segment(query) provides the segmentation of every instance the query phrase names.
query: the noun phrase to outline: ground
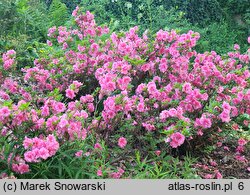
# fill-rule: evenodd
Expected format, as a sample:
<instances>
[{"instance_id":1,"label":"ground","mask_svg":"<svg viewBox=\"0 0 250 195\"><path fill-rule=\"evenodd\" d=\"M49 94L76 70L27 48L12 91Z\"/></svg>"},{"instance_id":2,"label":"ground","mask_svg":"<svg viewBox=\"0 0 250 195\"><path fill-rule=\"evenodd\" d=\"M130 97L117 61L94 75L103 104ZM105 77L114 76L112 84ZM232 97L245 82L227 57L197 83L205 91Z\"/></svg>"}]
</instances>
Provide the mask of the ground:
<instances>
[{"instance_id":1,"label":"ground","mask_svg":"<svg viewBox=\"0 0 250 195\"><path fill-rule=\"evenodd\" d=\"M198 169L198 175L200 175L203 179L208 174L214 175L217 169L225 179L235 178L240 179L250 179L250 170L247 169L250 167L250 155L249 150L244 152L243 155L246 159L237 160L235 157L235 148L232 146L226 146L229 150L223 148L225 147L219 147L215 150L210 153L205 155L201 155L198 159L198 163L193 166L197 169ZM212 163L215 162L216 164Z\"/></svg>"}]
</instances>

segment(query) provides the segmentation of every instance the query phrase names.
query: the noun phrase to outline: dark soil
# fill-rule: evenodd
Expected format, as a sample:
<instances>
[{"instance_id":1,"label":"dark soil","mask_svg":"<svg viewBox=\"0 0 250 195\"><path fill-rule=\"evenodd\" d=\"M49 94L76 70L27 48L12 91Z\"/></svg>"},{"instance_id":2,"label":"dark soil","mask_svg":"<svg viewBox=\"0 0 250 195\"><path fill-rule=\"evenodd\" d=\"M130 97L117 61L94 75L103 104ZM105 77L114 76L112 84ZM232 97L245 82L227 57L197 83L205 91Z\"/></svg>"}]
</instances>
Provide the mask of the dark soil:
<instances>
[{"instance_id":1,"label":"dark soil","mask_svg":"<svg viewBox=\"0 0 250 195\"><path fill-rule=\"evenodd\" d=\"M224 150L224 146L218 148L214 151L209 154L204 155L204 154L198 158L198 163L193 166L199 171L197 171L199 175L204 179L207 174L211 174L212 178L217 178L216 172L219 171L223 178L226 179L234 178L241 179L250 179L250 150L246 151L239 156L243 156L243 159L237 159L235 151L235 147L231 146L231 147L227 146L229 150L225 149Z\"/></svg>"}]
</instances>

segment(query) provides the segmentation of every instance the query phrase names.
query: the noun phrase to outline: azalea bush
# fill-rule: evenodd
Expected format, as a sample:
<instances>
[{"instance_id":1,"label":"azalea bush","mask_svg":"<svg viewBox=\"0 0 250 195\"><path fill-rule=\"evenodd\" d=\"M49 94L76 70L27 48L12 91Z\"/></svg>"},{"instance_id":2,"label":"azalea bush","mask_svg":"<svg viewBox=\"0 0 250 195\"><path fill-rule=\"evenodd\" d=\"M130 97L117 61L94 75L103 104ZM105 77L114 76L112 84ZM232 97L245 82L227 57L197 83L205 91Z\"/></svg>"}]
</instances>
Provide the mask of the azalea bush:
<instances>
[{"instance_id":1,"label":"azalea bush","mask_svg":"<svg viewBox=\"0 0 250 195\"><path fill-rule=\"evenodd\" d=\"M159 30L154 36L145 32L142 36L138 36L138 27L133 27L127 32L110 32L107 26L99 26L95 23L94 15L89 12L82 13L78 6L72 13L74 20L71 27L55 26L48 30L49 39L43 53L34 62L34 66L22 68L22 73L16 71L15 57L17 52L11 50L3 54L0 70L0 117L1 141L0 166L3 174L13 173L21 178L27 175L31 178L64 178L110 178L133 177L133 173L127 164L134 165L131 156L137 154L137 165L149 156L153 159L150 163L155 167L156 158L169 163L171 159L166 160L166 155L182 155L188 152L196 152L209 145L221 143L224 136L229 139L233 131L233 136L238 145L235 155L240 159L248 150L249 133L250 95L249 83L250 73L248 68L250 49L243 54L239 52L240 46L236 44L233 50L222 56L213 51L198 53L194 49L200 37L199 33L190 30L184 34L178 34L175 30L167 31ZM191 171L189 175L182 178L190 178Z\"/></svg>"}]
</instances>

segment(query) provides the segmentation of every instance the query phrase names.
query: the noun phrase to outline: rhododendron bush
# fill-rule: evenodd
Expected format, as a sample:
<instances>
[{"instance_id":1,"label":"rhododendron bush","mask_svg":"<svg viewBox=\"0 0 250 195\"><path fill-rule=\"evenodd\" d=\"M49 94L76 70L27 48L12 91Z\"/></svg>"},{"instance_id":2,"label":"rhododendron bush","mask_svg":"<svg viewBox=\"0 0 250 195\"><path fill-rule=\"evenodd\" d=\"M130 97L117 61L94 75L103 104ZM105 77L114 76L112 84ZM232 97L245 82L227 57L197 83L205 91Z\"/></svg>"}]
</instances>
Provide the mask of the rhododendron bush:
<instances>
[{"instance_id":1,"label":"rhododendron bush","mask_svg":"<svg viewBox=\"0 0 250 195\"><path fill-rule=\"evenodd\" d=\"M190 31L185 34L178 34L175 30L167 31L159 30L154 36L146 32L141 36L137 35L138 27L133 27L127 32L110 32L106 26L97 26L94 17L90 12L82 13L78 7L73 12L74 21L71 27L53 27L48 30L49 39L43 53L34 62L34 67L24 67L18 74L15 65L15 51L11 50L3 54L0 76L0 123L1 135L5 141L1 148L1 169L18 174L35 174L34 170L41 164L47 161L63 163L63 159L68 158L75 160L84 159L87 165L97 167L88 169L98 177L121 178L126 171L124 164L128 156L138 150L146 155L152 152L158 156L173 152L197 151L208 145L222 143L226 135L233 133L238 147L235 155L242 158L247 149L249 138L250 93L249 50L244 54L240 54L238 45L226 55L220 56L214 51L202 53L196 53L195 48L200 33ZM71 152L69 156L66 150Z\"/></svg>"}]
</instances>

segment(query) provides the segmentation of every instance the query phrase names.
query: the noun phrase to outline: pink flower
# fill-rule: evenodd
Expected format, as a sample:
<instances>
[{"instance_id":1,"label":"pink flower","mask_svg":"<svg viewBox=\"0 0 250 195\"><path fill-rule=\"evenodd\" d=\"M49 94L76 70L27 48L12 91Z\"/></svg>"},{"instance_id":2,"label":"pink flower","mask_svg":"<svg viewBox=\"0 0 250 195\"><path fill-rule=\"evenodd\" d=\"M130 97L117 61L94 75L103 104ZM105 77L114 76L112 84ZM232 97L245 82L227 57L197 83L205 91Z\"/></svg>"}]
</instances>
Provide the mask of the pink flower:
<instances>
[{"instance_id":1,"label":"pink flower","mask_svg":"<svg viewBox=\"0 0 250 195\"><path fill-rule=\"evenodd\" d=\"M88 103L87 106L89 112L94 112L95 108L93 103Z\"/></svg>"},{"instance_id":2,"label":"pink flower","mask_svg":"<svg viewBox=\"0 0 250 195\"><path fill-rule=\"evenodd\" d=\"M8 50L6 53L6 55L10 56L8 57L13 57L15 54L16 56L16 54L15 50Z\"/></svg>"},{"instance_id":3,"label":"pink flower","mask_svg":"<svg viewBox=\"0 0 250 195\"><path fill-rule=\"evenodd\" d=\"M6 71L7 70L11 68L11 67L15 62L16 52L14 50L10 50L8 51L5 53L4 53L2 57L4 65L3 63L3 66Z\"/></svg>"},{"instance_id":4,"label":"pink flower","mask_svg":"<svg viewBox=\"0 0 250 195\"><path fill-rule=\"evenodd\" d=\"M127 145L127 141L126 138L122 137L120 137L118 141L118 146L122 148L123 148Z\"/></svg>"},{"instance_id":5,"label":"pink flower","mask_svg":"<svg viewBox=\"0 0 250 195\"><path fill-rule=\"evenodd\" d=\"M45 160L50 157L54 155L59 148L59 143L58 143L53 135L48 135L48 136L45 141L44 138L40 138L36 137L31 139L26 137L25 138L24 142L23 140L23 145L25 149L30 149L24 153L24 157L27 162L39 162L40 158L44 159Z\"/></svg>"},{"instance_id":6,"label":"pink flower","mask_svg":"<svg viewBox=\"0 0 250 195\"><path fill-rule=\"evenodd\" d=\"M7 117L10 115L10 109L9 111L8 107L4 106L4 107L0 109L0 116Z\"/></svg>"},{"instance_id":7,"label":"pink flower","mask_svg":"<svg viewBox=\"0 0 250 195\"><path fill-rule=\"evenodd\" d=\"M22 174L29 172L29 165L21 163L21 164L18 165L18 171L21 175Z\"/></svg>"},{"instance_id":8,"label":"pink flower","mask_svg":"<svg viewBox=\"0 0 250 195\"><path fill-rule=\"evenodd\" d=\"M159 66L159 70L163 73L165 73L166 72L168 67L167 64L168 63L160 63Z\"/></svg>"},{"instance_id":9,"label":"pink flower","mask_svg":"<svg viewBox=\"0 0 250 195\"><path fill-rule=\"evenodd\" d=\"M161 151L160 150L156 150L155 153L158 157L161 153Z\"/></svg>"},{"instance_id":10,"label":"pink flower","mask_svg":"<svg viewBox=\"0 0 250 195\"><path fill-rule=\"evenodd\" d=\"M202 96L201 99L205 101L208 99L208 95L209 94L205 93L200 95Z\"/></svg>"},{"instance_id":11,"label":"pink flower","mask_svg":"<svg viewBox=\"0 0 250 195\"><path fill-rule=\"evenodd\" d=\"M1 172L0 179L3 179L8 178L8 174L4 172L2 174Z\"/></svg>"},{"instance_id":12,"label":"pink flower","mask_svg":"<svg viewBox=\"0 0 250 195\"><path fill-rule=\"evenodd\" d=\"M94 101L94 97L91 95L87 95L85 96L81 96L80 99L81 103L86 104L84 103L89 103Z\"/></svg>"},{"instance_id":13,"label":"pink flower","mask_svg":"<svg viewBox=\"0 0 250 195\"><path fill-rule=\"evenodd\" d=\"M51 41L47 40L47 45L51 47L53 45Z\"/></svg>"},{"instance_id":14,"label":"pink flower","mask_svg":"<svg viewBox=\"0 0 250 195\"><path fill-rule=\"evenodd\" d=\"M80 113L82 118L87 119L88 117L88 113L86 111L82 110L81 113Z\"/></svg>"},{"instance_id":15,"label":"pink flower","mask_svg":"<svg viewBox=\"0 0 250 195\"><path fill-rule=\"evenodd\" d=\"M66 108L64 103L60 102L56 102L58 103L55 103L54 107L53 107L56 112L56 113L60 113L65 111Z\"/></svg>"},{"instance_id":16,"label":"pink flower","mask_svg":"<svg viewBox=\"0 0 250 195\"><path fill-rule=\"evenodd\" d=\"M238 144L241 146L243 146L247 144L247 141L245 139L241 138L238 140Z\"/></svg>"},{"instance_id":17,"label":"pink flower","mask_svg":"<svg viewBox=\"0 0 250 195\"><path fill-rule=\"evenodd\" d=\"M146 130L150 131L154 131L156 129L154 125L146 123L142 123L142 125Z\"/></svg>"},{"instance_id":18,"label":"pink flower","mask_svg":"<svg viewBox=\"0 0 250 195\"><path fill-rule=\"evenodd\" d=\"M142 102L138 104L137 109L139 112L144 112L144 102Z\"/></svg>"},{"instance_id":19,"label":"pink flower","mask_svg":"<svg viewBox=\"0 0 250 195\"><path fill-rule=\"evenodd\" d=\"M188 94L192 92L192 87L190 83L185 83L184 85L183 83L182 91Z\"/></svg>"},{"instance_id":20,"label":"pink flower","mask_svg":"<svg viewBox=\"0 0 250 195\"><path fill-rule=\"evenodd\" d=\"M30 151L28 151L24 153L24 158L26 162L35 162L36 161L36 157L34 152Z\"/></svg>"},{"instance_id":21,"label":"pink flower","mask_svg":"<svg viewBox=\"0 0 250 195\"><path fill-rule=\"evenodd\" d=\"M237 155L236 154L235 159L242 162L247 162L247 158L246 160L245 156Z\"/></svg>"},{"instance_id":22,"label":"pink flower","mask_svg":"<svg viewBox=\"0 0 250 195\"><path fill-rule=\"evenodd\" d=\"M170 136L170 145L172 148L176 148L183 144L185 140L185 136L178 132L174 133Z\"/></svg>"},{"instance_id":23,"label":"pink flower","mask_svg":"<svg viewBox=\"0 0 250 195\"><path fill-rule=\"evenodd\" d=\"M237 130L235 131L239 130L239 128L238 124L234 123L232 126L232 129Z\"/></svg>"},{"instance_id":24,"label":"pink flower","mask_svg":"<svg viewBox=\"0 0 250 195\"><path fill-rule=\"evenodd\" d=\"M96 143L94 146L95 149L99 149L102 150L102 147L100 143Z\"/></svg>"},{"instance_id":25,"label":"pink flower","mask_svg":"<svg viewBox=\"0 0 250 195\"><path fill-rule=\"evenodd\" d=\"M118 170L118 174L119 173L122 175L125 171L121 168L119 168Z\"/></svg>"},{"instance_id":26,"label":"pink flower","mask_svg":"<svg viewBox=\"0 0 250 195\"><path fill-rule=\"evenodd\" d=\"M5 100L9 100L10 98L8 94L3 91L0 91L0 97ZM0 77L1 79L1 75Z\"/></svg>"},{"instance_id":27,"label":"pink flower","mask_svg":"<svg viewBox=\"0 0 250 195\"><path fill-rule=\"evenodd\" d=\"M4 136L6 136L8 132L8 128L7 127L3 127L1 131L1 135ZM0 157L1 159L1 155L0 153Z\"/></svg>"},{"instance_id":28,"label":"pink flower","mask_svg":"<svg viewBox=\"0 0 250 195\"><path fill-rule=\"evenodd\" d=\"M138 85L136 90L136 94L141 94L145 88L146 87L144 83L143 83L139 85Z\"/></svg>"},{"instance_id":29,"label":"pink flower","mask_svg":"<svg viewBox=\"0 0 250 195\"><path fill-rule=\"evenodd\" d=\"M55 32L56 31L56 27L54 26L55 27L49 28L48 32L48 36L51 37L52 37L52 36Z\"/></svg>"},{"instance_id":30,"label":"pink flower","mask_svg":"<svg viewBox=\"0 0 250 195\"><path fill-rule=\"evenodd\" d=\"M222 122L226 122L227 123L231 120L230 117L229 112L228 111L224 111L218 116L221 118Z\"/></svg>"},{"instance_id":31,"label":"pink flower","mask_svg":"<svg viewBox=\"0 0 250 195\"><path fill-rule=\"evenodd\" d=\"M114 172L109 174L111 178L116 179L122 178L121 177L125 171L121 168L119 168L117 172Z\"/></svg>"},{"instance_id":32,"label":"pink flower","mask_svg":"<svg viewBox=\"0 0 250 195\"><path fill-rule=\"evenodd\" d=\"M68 103L68 109L72 111L76 108L76 102L72 102L74 101Z\"/></svg>"},{"instance_id":33,"label":"pink flower","mask_svg":"<svg viewBox=\"0 0 250 195\"><path fill-rule=\"evenodd\" d=\"M206 174L205 177L205 179L212 179L213 177L213 175L211 174Z\"/></svg>"},{"instance_id":34,"label":"pink flower","mask_svg":"<svg viewBox=\"0 0 250 195\"><path fill-rule=\"evenodd\" d=\"M59 127L62 128L67 127L65 126L69 125L68 121L66 119L62 118L58 124Z\"/></svg>"},{"instance_id":35,"label":"pink flower","mask_svg":"<svg viewBox=\"0 0 250 195\"><path fill-rule=\"evenodd\" d=\"M246 127L247 126L249 125L249 121L245 120L244 119L243 123Z\"/></svg>"},{"instance_id":36,"label":"pink flower","mask_svg":"<svg viewBox=\"0 0 250 195\"><path fill-rule=\"evenodd\" d=\"M87 136L87 130L84 128L82 128L81 131L81 137L80 137L83 141Z\"/></svg>"},{"instance_id":37,"label":"pink flower","mask_svg":"<svg viewBox=\"0 0 250 195\"><path fill-rule=\"evenodd\" d=\"M44 107L43 105L41 112L42 110L41 115L45 117L45 116L49 116L49 107L45 105Z\"/></svg>"},{"instance_id":38,"label":"pink flower","mask_svg":"<svg viewBox=\"0 0 250 195\"><path fill-rule=\"evenodd\" d=\"M116 84L113 82L111 81L105 84L105 88L109 91L114 91L116 88Z\"/></svg>"},{"instance_id":39,"label":"pink flower","mask_svg":"<svg viewBox=\"0 0 250 195\"><path fill-rule=\"evenodd\" d=\"M209 128L212 126L212 123L210 118L205 118L207 117L203 116L200 118L196 118L195 122L195 126L200 126L204 128L204 129Z\"/></svg>"},{"instance_id":40,"label":"pink flower","mask_svg":"<svg viewBox=\"0 0 250 195\"><path fill-rule=\"evenodd\" d=\"M237 145L236 152L240 153L244 152L244 146L243 145L239 145L238 147Z\"/></svg>"},{"instance_id":41,"label":"pink flower","mask_svg":"<svg viewBox=\"0 0 250 195\"><path fill-rule=\"evenodd\" d=\"M75 9L74 11L73 9L72 16L76 17L78 14L79 8L78 5Z\"/></svg>"},{"instance_id":42,"label":"pink flower","mask_svg":"<svg viewBox=\"0 0 250 195\"><path fill-rule=\"evenodd\" d=\"M23 145L25 149L27 149L33 145L33 140L29 138L25 137L24 142L23 140Z\"/></svg>"},{"instance_id":43,"label":"pink flower","mask_svg":"<svg viewBox=\"0 0 250 195\"><path fill-rule=\"evenodd\" d=\"M19 173L18 167L19 168L18 164L14 163L12 165L12 170L17 173Z\"/></svg>"},{"instance_id":44,"label":"pink flower","mask_svg":"<svg viewBox=\"0 0 250 195\"><path fill-rule=\"evenodd\" d=\"M75 95L76 96L73 90L69 89L67 89L66 92L66 97L71 98L69 99L74 99Z\"/></svg>"},{"instance_id":45,"label":"pink flower","mask_svg":"<svg viewBox=\"0 0 250 195\"><path fill-rule=\"evenodd\" d=\"M221 147L222 146L222 142L218 142L216 143L217 147Z\"/></svg>"},{"instance_id":46,"label":"pink flower","mask_svg":"<svg viewBox=\"0 0 250 195\"><path fill-rule=\"evenodd\" d=\"M230 111L231 110L231 106L226 102L224 101L222 105L222 107L225 111L226 110Z\"/></svg>"},{"instance_id":47,"label":"pink flower","mask_svg":"<svg viewBox=\"0 0 250 195\"><path fill-rule=\"evenodd\" d=\"M164 120L169 117L169 114L167 110L163 110L160 114L160 119L163 120Z\"/></svg>"},{"instance_id":48,"label":"pink flower","mask_svg":"<svg viewBox=\"0 0 250 195\"><path fill-rule=\"evenodd\" d=\"M68 47L68 45L65 41L63 44L63 50L66 50Z\"/></svg>"},{"instance_id":49,"label":"pink flower","mask_svg":"<svg viewBox=\"0 0 250 195\"><path fill-rule=\"evenodd\" d=\"M3 66L4 66L5 71L6 70L10 69L13 64L14 64L14 60L13 59L9 59L5 61Z\"/></svg>"},{"instance_id":50,"label":"pink flower","mask_svg":"<svg viewBox=\"0 0 250 195\"><path fill-rule=\"evenodd\" d=\"M98 169L97 172L97 176L101 176L99 177L103 176L102 170L100 169Z\"/></svg>"},{"instance_id":51,"label":"pink flower","mask_svg":"<svg viewBox=\"0 0 250 195\"><path fill-rule=\"evenodd\" d=\"M215 166L219 165L215 162L217 161L210 161L210 165L215 167Z\"/></svg>"},{"instance_id":52,"label":"pink flower","mask_svg":"<svg viewBox=\"0 0 250 195\"><path fill-rule=\"evenodd\" d=\"M248 37L248 42L250 45L250 37Z\"/></svg>"},{"instance_id":53,"label":"pink flower","mask_svg":"<svg viewBox=\"0 0 250 195\"><path fill-rule=\"evenodd\" d=\"M199 129L198 128L197 135L202 136L204 134L202 130L203 129Z\"/></svg>"},{"instance_id":54,"label":"pink flower","mask_svg":"<svg viewBox=\"0 0 250 195\"><path fill-rule=\"evenodd\" d=\"M229 147L225 146L223 148L225 149L223 150L230 151Z\"/></svg>"},{"instance_id":55,"label":"pink flower","mask_svg":"<svg viewBox=\"0 0 250 195\"><path fill-rule=\"evenodd\" d=\"M59 60L58 59L53 59L52 61L54 65L55 63L55 65L59 63Z\"/></svg>"},{"instance_id":56,"label":"pink flower","mask_svg":"<svg viewBox=\"0 0 250 195\"><path fill-rule=\"evenodd\" d=\"M121 73L124 74L128 74L128 71L131 69L131 65L125 64L123 64L121 69Z\"/></svg>"},{"instance_id":57,"label":"pink flower","mask_svg":"<svg viewBox=\"0 0 250 195\"><path fill-rule=\"evenodd\" d=\"M82 83L77 81L73 81L73 85L78 89L84 84Z\"/></svg>"},{"instance_id":58,"label":"pink flower","mask_svg":"<svg viewBox=\"0 0 250 195\"><path fill-rule=\"evenodd\" d=\"M223 177L221 173L217 170L215 172L215 177L218 179L222 179Z\"/></svg>"},{"instance_id":59,"label":"pink flower","mask_svg":"<svg viewBox=\"0 0 250 195\"><path fill-rule=\"evenodd\" d=\"M199 101L195 100L194 100L191 102L194 109L199 109L203 106L202 105Z\"/></svg>"},{"instance_id":60,"label":"pink flower","mask_svg":"<svg viewBox=\"0 0 250 195\"><path fill-rule=\"evenodd\" d=\"M177 110L175 108L171 108L168 112L169 116L174 117L177 115Z\"/></svg>"},{"instance_id":61,"label":"pink flower","mask_svg":"<svg viewBox=\"0 0 250 195\"><path fill-rule=\"evenodd\" d=\"M123 83L126 85L128 85L131 81L132 79L128 76L124 76L122 79Z\"/></svg>"},{"instance_id":62,"label":"pink flower","mask_svg":"<svg viewBox=\"0 0 250 195\"><path fill-rule=\"evenodd\" d=\"M154 82L149 82L147 86L148 87L148 91L150 94L154 94L157 90L156 85Z\"/></svg>"},{"instance_id":63,"label":"pink flower","mask_svg":"<svg viewBox=\"0 0 250 195\"><path fill-rule=\"evenodd\" d=\"M79 151L75 153L76 158L77 157L81 157L83 152L84 151L80 150Z\"/></svg>"},{"instance_id":64,"label":"pink flower","mask_svg":"<svg viewBox=\"0 0 250 195\"><path fill-rule=\"evenodd\" d=\"M212 123L210 119L208 118L202 117L200 120L201 124L203 128L210 128L212 125Z\"/></svg>"},{"instance_id":65,"label":"pink flower","mask_svg":"<svg viewBox=\"0 0 250 195\"><path fill-rule=\"evenodd\" d=\"M240 48L241 47L237 44L234 45L234 50L239 50Z\"/></svg>"},{"instance_id":66,"label":"pink flower","mask_svg":"<svg viewBox=\"0 0 250 195\"><path fill-rule=\"evenodd\" d=\"M45 160L49 157L50 157L49 151L45 148L44 147L39 150L39 154L40 158L44 159Z\"/></svg>"}]
</instances>

